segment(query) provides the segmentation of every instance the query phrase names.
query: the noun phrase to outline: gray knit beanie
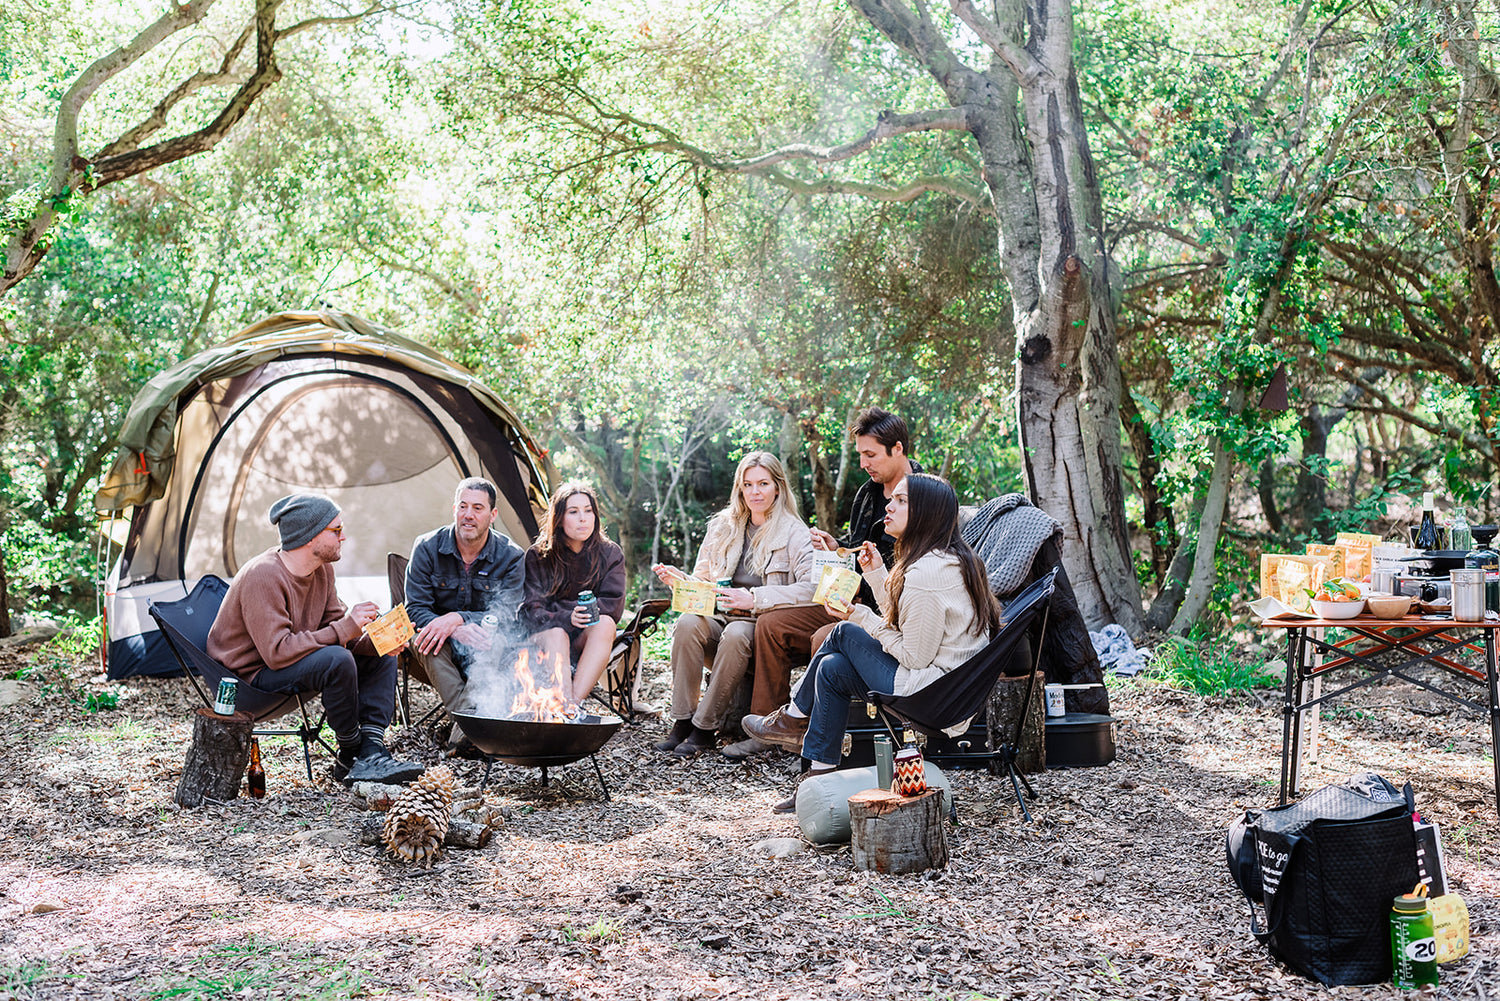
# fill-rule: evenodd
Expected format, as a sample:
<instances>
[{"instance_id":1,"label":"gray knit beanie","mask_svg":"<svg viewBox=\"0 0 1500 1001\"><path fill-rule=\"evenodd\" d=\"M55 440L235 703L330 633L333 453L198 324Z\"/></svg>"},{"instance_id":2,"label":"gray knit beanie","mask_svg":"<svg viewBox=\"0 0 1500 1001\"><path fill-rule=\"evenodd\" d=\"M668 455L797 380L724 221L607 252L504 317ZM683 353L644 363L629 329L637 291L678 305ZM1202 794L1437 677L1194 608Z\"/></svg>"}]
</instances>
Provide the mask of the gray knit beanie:
<instances>
[{"instance_id":1,"label":"gray knit beanie","mask_svg":"<svg viewBox=\"0 0 1500 1001\"><path fill-rule=\"evenodd\" d=\"M300 493L285 496L274 502L269 511L269 521L279 529L282 550L290 551L305 545L323 531L339 514L341 509L333 500L321 494Z\"/></svg>"}]
</instances>

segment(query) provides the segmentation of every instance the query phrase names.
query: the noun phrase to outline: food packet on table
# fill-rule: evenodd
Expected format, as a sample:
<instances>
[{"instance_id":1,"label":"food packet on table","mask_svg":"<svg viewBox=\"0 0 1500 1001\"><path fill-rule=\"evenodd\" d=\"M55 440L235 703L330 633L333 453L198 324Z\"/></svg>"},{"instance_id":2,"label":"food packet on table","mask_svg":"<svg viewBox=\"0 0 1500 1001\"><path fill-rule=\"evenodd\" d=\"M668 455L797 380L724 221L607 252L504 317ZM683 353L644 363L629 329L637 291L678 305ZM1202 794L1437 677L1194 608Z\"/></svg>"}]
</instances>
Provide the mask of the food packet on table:
<instances>
[{"instance_id":1,"label":"food packet on table","mask_svg":"<svg viewBox=\"0 0 1500 1001\"><path fill-rule=\"evenodd\" d=\"M1305 549L1307 555L1328 557L1332 562L1329 571L1329 577L1361 576L1350 573L1346 570L1348 552L1344 546L1313 543L1307 543Z\"/></svg>"},{"instance_id":2,"label":"food packet on table","mask_svg":"<svg viewBox=\"0 0 1500 1001\"><path fill-rule=\"evenodd\" d=\"M1345 551L1345 575L1361 581L1375 569L1372 558L1373 547L1381 541L1379 536L1369 533L1341 532L1336 535L1336 544L1343 547Z\"/></svg>"},{"instance_id":3,"label":"food packet on table","mask_svg":"<svg viewBox=\"0 0 1500 1001\"><path fill-rule=\"evenodd\" d=\"M1270 596L1295 609L1306 611L1310 608L1309 591L1318 587L1330 576L1328 569L1332 562L1331 557L1275 553L1264 553L1261 557L1260 587L1262 596Z\"/></svg>"}]
</instances>

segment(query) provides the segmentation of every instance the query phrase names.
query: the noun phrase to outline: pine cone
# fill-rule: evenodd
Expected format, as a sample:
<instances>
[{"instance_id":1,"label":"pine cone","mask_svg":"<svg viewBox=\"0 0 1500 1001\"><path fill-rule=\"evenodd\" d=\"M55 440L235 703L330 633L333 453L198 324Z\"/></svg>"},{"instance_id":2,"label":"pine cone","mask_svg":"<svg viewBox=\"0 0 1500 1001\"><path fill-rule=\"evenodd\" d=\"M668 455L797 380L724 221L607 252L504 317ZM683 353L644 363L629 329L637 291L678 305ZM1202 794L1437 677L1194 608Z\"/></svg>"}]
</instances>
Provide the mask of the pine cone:
<instances>
[{"instance_id":1,"label":"pine cone","mask_svg":"<svg viewBox=\"0 0 1500 1001\"><path fill-rule=\"evenodd\" d=\"M428 770L393 802L386 816L382 829L382 838L386 847L395 857L409 861L423 861L429 868L439 854L450 823L454 780L453 772L444 766Z\"/></svg>"}]
</instances>

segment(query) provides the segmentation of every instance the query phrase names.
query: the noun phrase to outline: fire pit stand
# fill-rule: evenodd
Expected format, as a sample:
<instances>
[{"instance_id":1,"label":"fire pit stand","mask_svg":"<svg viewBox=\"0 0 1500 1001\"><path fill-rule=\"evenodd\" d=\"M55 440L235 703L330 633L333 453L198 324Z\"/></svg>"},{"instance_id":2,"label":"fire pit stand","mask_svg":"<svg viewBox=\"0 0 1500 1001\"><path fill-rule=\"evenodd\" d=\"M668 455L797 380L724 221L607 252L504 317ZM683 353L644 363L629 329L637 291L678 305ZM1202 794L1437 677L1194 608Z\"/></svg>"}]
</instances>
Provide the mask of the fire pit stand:
<instances>
[{"instance_id":1,"label":"fire pit stand","mask_svg":"<svg viewBox=\"0 0 1500 1001\"><path fill-rule=\"evenodd\" d=\"M474 744L488 756L483 784L487 784L495 760L518 766L540 768L543 787L549 783L548 768L569 764L586 757L590 758L606 802L611 799L596 753L623 726L623 720L613 715L599 716L587 715L568 722L541 722L485 717L454 712L453 719Z\"/></svg>"}]
</instances>

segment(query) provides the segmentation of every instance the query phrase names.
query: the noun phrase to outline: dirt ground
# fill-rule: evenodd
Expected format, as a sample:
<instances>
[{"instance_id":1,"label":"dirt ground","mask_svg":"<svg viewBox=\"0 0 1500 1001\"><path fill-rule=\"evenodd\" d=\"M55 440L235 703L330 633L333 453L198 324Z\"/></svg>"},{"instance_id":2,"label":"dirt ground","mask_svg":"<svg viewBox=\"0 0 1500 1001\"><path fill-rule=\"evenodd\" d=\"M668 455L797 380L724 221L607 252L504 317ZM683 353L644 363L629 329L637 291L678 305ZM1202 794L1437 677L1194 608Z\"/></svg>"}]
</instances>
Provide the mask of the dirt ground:
<instances>
[{"instance_id":1,"label":"dirt ground","mask_svg":"<svg viewBox=\"0 0 1500 1001\"><path fill-rule=\"evenodd\" d=\"M323 774L307 782L298 746L279 737L267 743L270 796L183 811L171 803L189 736L190 693L182 680L140 680L114 685L56 670L27 682L0 716L0 998L852 998L1218 998L1391 997L1391 987L1324 989L1273 964L1247 933L1248 909L1225 873L1224 829L1243 809L1274 803L1279 765L1279 711L1271 693L1206 699L1134 681L1113 691L1119 756L1110 766L1037 775L1032 824L1024 823L1007 784L983 771L952 771L958 814L946 870L901 878L853 871L849 848L805 849L778 860L759 843L799 835L795 820L768 811L789 790L795 759L782 753L741 765L715 755L679 763L649 748L663 726L652 719L624 728L599 757L614 798L604 803L586 761L558 770L544 789L535 770L496 766L490 795L509 815L485 850L451 851L431 871L387 860L354 835L367 815ZM1500 845L1487 732L1480 715L1400 684L1364 690L1324 715L1320 761L1308 789L1364 769L1415 785L1420 808L1442 825L1452 885L1466 898L1473 920L1473 954L1444 968L1438 997L1500 999ZM437 760L429 736L411 729L395 736L404 753ZM119 707L88 712L85 694L117 690ZM654 664L646 698L664 702L663 665ZM0 675L12 675L28 655L0 650ZM462 783L477 782L481 764L457 761Z\"/></svg>"}]
</instances>

